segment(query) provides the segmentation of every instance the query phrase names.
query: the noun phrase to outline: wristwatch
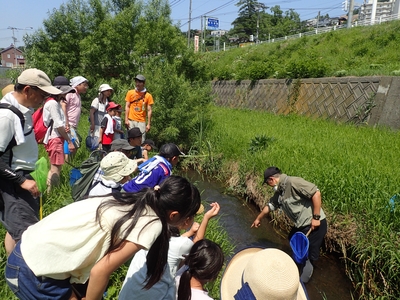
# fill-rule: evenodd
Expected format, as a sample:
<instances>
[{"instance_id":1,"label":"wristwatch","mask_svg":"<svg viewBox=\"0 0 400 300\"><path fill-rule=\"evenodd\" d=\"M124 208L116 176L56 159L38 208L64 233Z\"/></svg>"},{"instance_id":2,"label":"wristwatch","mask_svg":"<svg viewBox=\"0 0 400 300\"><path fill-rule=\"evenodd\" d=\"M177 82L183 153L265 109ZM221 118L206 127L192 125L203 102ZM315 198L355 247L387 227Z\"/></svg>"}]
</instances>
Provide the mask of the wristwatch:
<instances>
[{"instance_id":1,"label":"wristwatch","mask_svg":"<svg viewBox=\"0 0 400 300\"><path fill-rule=\"evenodd\" d=\"M321 220L320 219L321 216L317 214L313 214L313 219L317 220Z\"/></svg>"}]
</instances>

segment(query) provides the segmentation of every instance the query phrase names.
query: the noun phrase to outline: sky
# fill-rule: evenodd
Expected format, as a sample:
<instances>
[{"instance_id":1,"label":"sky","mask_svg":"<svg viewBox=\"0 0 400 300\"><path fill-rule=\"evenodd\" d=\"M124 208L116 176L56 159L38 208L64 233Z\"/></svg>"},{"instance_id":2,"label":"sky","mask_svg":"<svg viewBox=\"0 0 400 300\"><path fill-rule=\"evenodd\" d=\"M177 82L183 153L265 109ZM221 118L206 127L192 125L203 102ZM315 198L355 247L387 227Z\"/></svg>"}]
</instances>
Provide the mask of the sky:
<instances>
[{"instance_id":1,"label":"sky","mask_svg":"<svg viewBox=\"0 0 400 300\"><path fill-rule=\"evenodd\" d=\"M16 43L17 47L23 45L22 37L26 34L30 34L43 26L43 20L48 18L49 12L59 8L61 4L68 2L68 0L18 0L18 6L10 5L10 0L0 0L0 7L2 7L2 13L0 19L0 48L4 48L10 46L13 42L13 36L17 39ZM232 28L231 24L238 16L238 7L235 5L239 0L169 0L172 11L171 17L174 24L179 24L182 31L188 31L189 8L191 1L191 29L200 29L202 16L209 18L214 18L219 20L219 29L228 30ZM346 13L342 10L342 0L327 0L323 1L309 0L261 0L260 3L264 3L268 7L272 7L280 4L281 10L286 11L292 8L300 15L301 20L305 20L315 18L318 14L323 15L329 14L332 17L337 17ZM271 13L268 9L266 13ZM8 13L7 8L10 10Z\"/></svg>"}]
</instances>

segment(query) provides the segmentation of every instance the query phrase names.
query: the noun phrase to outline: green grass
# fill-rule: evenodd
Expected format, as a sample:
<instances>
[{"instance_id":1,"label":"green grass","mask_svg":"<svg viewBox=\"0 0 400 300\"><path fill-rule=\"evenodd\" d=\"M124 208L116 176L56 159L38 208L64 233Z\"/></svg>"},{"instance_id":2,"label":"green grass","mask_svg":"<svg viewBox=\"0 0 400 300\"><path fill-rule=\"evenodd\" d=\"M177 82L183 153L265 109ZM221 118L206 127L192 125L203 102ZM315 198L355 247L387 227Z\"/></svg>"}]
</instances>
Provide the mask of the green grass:
<instances>
[{"instance_id":1,"label":"green grass","mask_svg":"<svg viewBox=\"0 0 400 300\"><path fill-rule=\"evenodd\" d=\"M398 51L400 23L398 20L372 26L358 27L321 34L314 36L307 36L297 39L288 40L280 42L260 44L256 46L232 49L224 52L199 53L199 58L208 68L209 79L225 80L229 79L236 80L248 79L253 80L273 78L311 78L337 76L371 76L375 75L398 76L400 68L400 52Z\"/></svg>"},{"instance_id":2,"label":"green grass","mask_svg":"<svg viewBox=\"0 0 400 300\"><path fill-rule=\"evenodd\" d=\"M238 176L237 185L233 188L247 198L263 196L267 199L265 192L261 187L263 171L269 166L274 165L282 169L284 173L294 176L299 176L318 185L322 194L323 206L328 214L331 234L327 236L335 249L341 252L340 245L347 245L347 262L349 269L348 275L354 282L358 292L367 299L369 295L385 297L392 295L400 297L398 282L400 274L400 206L391 213L388 206L390 198L400 191L400 173L398 169L400 165L400 133L384 128L358 127L348 124L337 124L323 120L313 120L294 115L280 116L265 112L215 107L212 112L213 126L208 133L207 137L214 146L213 153L223 153L223 165L238 164L238 171L234 174L229 174L224 176ZM265 148L248 151L260 137L270 141ZM258 195L252 195L248 186L249 175L255 176Z\"/></svg>"}]
</instances>

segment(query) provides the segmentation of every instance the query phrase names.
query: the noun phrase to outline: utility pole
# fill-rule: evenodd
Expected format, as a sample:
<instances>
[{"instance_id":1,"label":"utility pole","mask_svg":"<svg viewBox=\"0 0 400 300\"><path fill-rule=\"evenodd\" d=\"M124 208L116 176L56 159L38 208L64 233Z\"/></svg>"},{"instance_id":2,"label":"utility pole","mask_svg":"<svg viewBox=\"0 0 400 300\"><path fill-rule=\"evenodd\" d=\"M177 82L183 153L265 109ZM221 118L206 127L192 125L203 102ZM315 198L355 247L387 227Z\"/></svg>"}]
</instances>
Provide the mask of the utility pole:
<instances>
[{"instance_id":1,"label":"utility pole","mask_svg":"<svg viewBox=\"0 0 400 300\"><path fill-rule=\"evenodd\" d=\"M189 10L189 14L188 29L188 35L187 33L188 39L188 49L190 46L190 38L191 22L191 18L192 4L192 0L190 0Z\"/></svg>"},{"instance_id":2,"label":"utility pole","mask_svg":"<svg viewBox=\"0 0 400 300\"><path fill-rule=\"evenodd\" d=\"M15 67L17 66L17 58L16 51L17 45L16 47L17 38L15 36L15 30L22 30L33 29L33 27L18 28L10 26L6 29L8 29L12 30L12 35L14 51L14 55Z\"/></svg>"},{"instance_id":3,"label":"utility pole","mask_svg":"<svg viewBox=\"0 0 400 300\"><path fill-rule=\"evenodd\" d=\"M350 0L348 15L347 26L347 28L351 28L352 26L352 22L354 6L354 0Z\"/></svg>"}]
</instances>

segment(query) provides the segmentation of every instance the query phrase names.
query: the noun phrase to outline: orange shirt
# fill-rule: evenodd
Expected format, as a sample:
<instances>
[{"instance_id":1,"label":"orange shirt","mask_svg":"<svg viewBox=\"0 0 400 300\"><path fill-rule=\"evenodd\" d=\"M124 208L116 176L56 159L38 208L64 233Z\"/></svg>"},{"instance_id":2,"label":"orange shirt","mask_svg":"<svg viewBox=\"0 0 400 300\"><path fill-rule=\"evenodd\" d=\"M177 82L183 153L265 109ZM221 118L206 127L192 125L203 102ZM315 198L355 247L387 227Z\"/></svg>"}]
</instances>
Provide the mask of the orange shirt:
<instances>
[{"instance_id":1,"label":"orange shirt","mask_svg":"<svg viewBox=\"0 0 400 300\"><path fill-rule=\"evenodd\" d=\"M130 108L128 116L128 119L131 120L139 122L146 122L146 114L147 106L149 105L153 105L154 103L153 98L151 94L147 92L139 92L135 89L136 90L129 90L126 95L125 100L125 101L130 103Z\"/></svg>"}]
</instances>

